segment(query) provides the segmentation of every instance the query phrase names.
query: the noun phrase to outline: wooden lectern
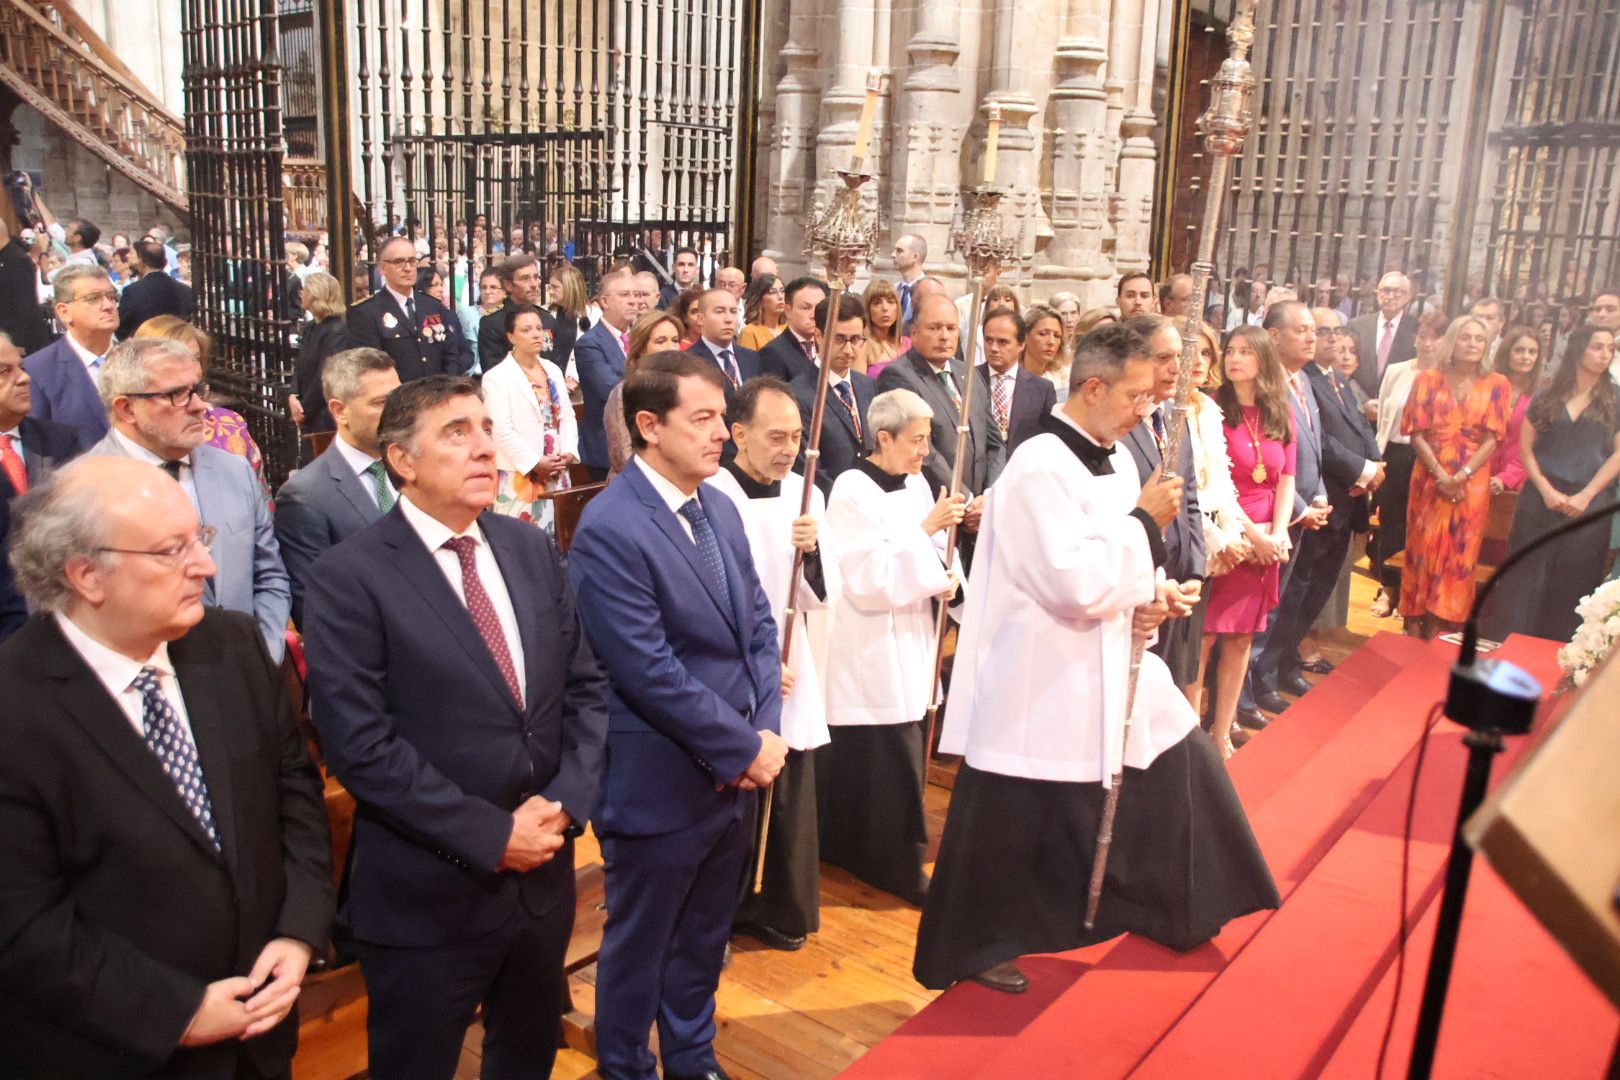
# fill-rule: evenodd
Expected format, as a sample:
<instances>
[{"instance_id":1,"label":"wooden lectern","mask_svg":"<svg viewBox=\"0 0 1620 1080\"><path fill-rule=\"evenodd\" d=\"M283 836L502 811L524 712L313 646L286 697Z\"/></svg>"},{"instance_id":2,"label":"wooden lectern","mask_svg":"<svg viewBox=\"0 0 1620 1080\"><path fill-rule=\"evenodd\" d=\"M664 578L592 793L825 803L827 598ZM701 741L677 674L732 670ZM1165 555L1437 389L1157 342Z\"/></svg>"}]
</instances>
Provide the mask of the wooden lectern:
<instances>
[{"instance_id":1,"label":"wooden lectern","mask_svg":"<svg viewBox=\"0 0 1620 1080\"><path fill-rule=\"evenodd\" d=\"M1588 680L1565 711L1562 720L1482 805L1464 827L1464 836L1613 1003L1620 1007L1620 909L1614 904L1620 883L1620 653L1617 649Z\"/></svg>"}]
</instances>

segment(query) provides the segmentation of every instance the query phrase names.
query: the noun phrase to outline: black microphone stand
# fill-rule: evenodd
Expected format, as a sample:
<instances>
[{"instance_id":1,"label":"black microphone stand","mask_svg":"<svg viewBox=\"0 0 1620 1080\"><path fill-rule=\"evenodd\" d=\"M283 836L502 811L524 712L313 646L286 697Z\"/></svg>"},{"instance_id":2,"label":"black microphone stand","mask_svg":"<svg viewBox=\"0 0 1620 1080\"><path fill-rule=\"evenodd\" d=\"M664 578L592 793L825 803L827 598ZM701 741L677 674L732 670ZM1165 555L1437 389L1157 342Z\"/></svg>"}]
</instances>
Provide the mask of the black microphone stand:
<instances>
[{"instance_id":1,"label":"black microphone stand","mask_svg":"<svg viewBox=\"0 0 1620 1080\"><path fill-rule=\"evenodd\" d=\"M1474 853L1462 834L1464 825L1484 800L1495 756L1504 749L1503 735L1528 733L1541 692L1539 683L1516 666L1501 660L1476 661L1480 614L1495 585L1524 558L1562 536L1620 512L1620 500L1601 506L1550 531L1507 558L1479 590L1463 632L1460 656L1452 671L1444 711L1446 716L1469 729L1463 740L1469 749L1469 758L1447 870L1441 904L1408 1072L1409 1080L1427 1080L1431 1073L1458 940Z\"/></svg>"}]
</instances>

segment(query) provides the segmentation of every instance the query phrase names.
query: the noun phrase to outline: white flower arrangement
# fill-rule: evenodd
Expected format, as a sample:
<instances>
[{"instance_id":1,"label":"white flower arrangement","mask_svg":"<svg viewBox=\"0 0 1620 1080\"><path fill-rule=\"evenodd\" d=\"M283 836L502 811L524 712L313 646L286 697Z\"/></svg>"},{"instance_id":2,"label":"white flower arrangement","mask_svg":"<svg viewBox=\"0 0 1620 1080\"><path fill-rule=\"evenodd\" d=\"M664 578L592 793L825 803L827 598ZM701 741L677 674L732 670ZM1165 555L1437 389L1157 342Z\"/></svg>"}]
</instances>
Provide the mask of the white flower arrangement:
<instances>
[{"instance_id":1,"label":"white flower arrangement","mask_svg":"<svg viewBox=\"0 0 1620 1080\"><path fill-rule=\"evenodd\" d=\"M1559 649L1558 664L1575 686L1579 687L1602 662L1620 638L1620 578L1606 582L1577 605L1576 612L1583 620L1570 643Z\"/></svg>"}]
</instances>

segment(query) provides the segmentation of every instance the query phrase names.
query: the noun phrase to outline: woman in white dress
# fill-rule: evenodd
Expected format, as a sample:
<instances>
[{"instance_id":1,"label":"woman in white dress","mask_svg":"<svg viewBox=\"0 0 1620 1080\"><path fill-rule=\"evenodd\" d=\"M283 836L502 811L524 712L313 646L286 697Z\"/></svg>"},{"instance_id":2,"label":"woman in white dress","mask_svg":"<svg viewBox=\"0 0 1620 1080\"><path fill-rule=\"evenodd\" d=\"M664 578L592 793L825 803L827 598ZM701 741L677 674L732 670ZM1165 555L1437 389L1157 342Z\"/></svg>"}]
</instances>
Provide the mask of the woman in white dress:
<instances>
[{"instance_id":1,"label":"woman in white dress","mask_svg":"<svg viewBox=\"0 0 1620 1080\"><path fill-rule=\"evenodd\" d=\"M898 389L876 396L868 409L868 423L876 438L876 451L839 476L828 498L828 547L836 561L841 588L832 605L830 639L833 644L826 681L830 744L819 752L816 767L822 856L870 885L918 904L927 890L923 864L926 835L923 800L925 750L923 720L938 691L933 678L936 601L948 601L962 582L959 562L948 570L944 558L946 530L964 518L965 497L932 492L920 473L930 451L931 407L913 391Z\"/></svg>"},{"instance_id":2,"label":"woman in white dress","mask_svg":"<svg viewBox=\"0 0 1620 1080\"><path fill-rule=\"evenodd\" d=\"M494 425L500 483L494 511L531 520L550 530L554 529L554 509L551 500L539 497L545 492L563 490L569 486L569 465L578 461L578 429L562 371L542 355L552 345L538 309L523 306L505 314L505 328L510 350L506 357L482 376L484 399Z\"/></svg>"}]
</instances>

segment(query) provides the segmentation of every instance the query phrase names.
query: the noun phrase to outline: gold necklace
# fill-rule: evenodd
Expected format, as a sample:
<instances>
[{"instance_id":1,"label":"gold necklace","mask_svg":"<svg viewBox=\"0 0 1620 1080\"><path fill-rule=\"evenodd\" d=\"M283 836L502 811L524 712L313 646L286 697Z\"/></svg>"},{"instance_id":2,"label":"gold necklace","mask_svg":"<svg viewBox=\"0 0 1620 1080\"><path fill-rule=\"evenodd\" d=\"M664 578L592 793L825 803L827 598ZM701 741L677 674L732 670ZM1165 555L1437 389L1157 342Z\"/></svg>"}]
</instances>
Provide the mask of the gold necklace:
<instances>
[{"instance_id":1,"label":"gold necklace","mask_svg":"<svg viewBox=\"0 0 1620 1080\"><path fill-rule=\"evenodd\" d=\"M1263 484L1267 482L1268 472L1262 458L1260 433L1260 426L1257 420L1252 422L1247 413L1242 413L1240 408L1240 413L1252 442L1255 455L1256 462L1251 472L1251 479L1258 484Z\"/></svg>"}]
</instances>

